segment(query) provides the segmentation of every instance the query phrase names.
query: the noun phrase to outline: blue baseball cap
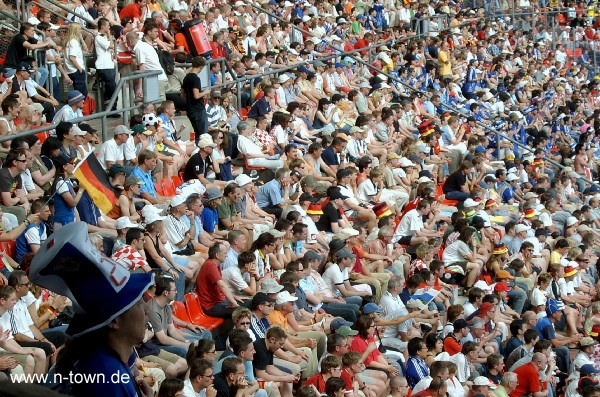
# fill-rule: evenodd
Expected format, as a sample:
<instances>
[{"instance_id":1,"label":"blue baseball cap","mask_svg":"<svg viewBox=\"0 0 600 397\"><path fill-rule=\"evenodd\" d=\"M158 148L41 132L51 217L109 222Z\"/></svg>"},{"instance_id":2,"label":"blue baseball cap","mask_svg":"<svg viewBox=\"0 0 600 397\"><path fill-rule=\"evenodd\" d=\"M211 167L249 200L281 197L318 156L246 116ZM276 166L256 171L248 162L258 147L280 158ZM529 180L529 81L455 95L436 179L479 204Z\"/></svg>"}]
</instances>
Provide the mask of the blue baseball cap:
<instances>
[{"instance_id":1,"label":"blue baseball cap","mask_svg":"<svg viewBox=\"0 0 600 397\"><path fill-rule=\"evenodd\" d=\"M565 310L564 309L564 304L561 302L555 299L548 299L547 301L546 310L549 316L559 311Z\"/></svg>"},{"instance_id":2,"label":"blue baseball cap","mask_svg":"<svg viewBox=\"0 0 600 397\"><path fill-rule=\"evenodd\" d=\"M301 66L297 68L297 71L301 73L306 73L306 74L310 73L310 70L304 66Z\"/></svg>"},{"instance_id":3,"label":"blue baseball cap","mask_svg":"<svg viewBox=\"0 0 600 397\"><path fill-rule=\"evenodd\" d=\"M374 303L367 303L363 308L363 314L381 313L383 310L381 307Z\"/></svg>"}]
</instances>

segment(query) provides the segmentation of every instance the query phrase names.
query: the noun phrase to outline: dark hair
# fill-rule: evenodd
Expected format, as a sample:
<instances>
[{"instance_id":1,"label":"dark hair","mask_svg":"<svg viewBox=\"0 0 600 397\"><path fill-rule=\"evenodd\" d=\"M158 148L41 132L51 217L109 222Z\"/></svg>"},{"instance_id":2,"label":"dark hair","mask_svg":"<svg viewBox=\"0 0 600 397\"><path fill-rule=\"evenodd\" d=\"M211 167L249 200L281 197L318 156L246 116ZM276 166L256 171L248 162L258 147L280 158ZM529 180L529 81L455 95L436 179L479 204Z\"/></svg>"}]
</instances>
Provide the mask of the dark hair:
<instances>
[{"instance_id":1,"label":"dark hair","mask_svg":"<svg viewBox=\"0 0 600 397\"><path fill-rule=\"evenodd\" d=\"M214 339L200 339L195 346L192 342L189 347L185 359L189 367L196 359L201 359L203 355L210 351L215 345Z\"/></svg>"},{"instance_id":2,"label":"dark hair","mask_svg":"<svg viewBox=\"0 0 600 397\"><path fill-rule=\"evenodd\" d=\"M221 247L221 243L220 242L216 242L208 248L208 258L211 259L215 259L217 254L220 252Z\"/></svg>"},{"instance_id":3,"label":"dark hair","mask_svg":"<svg viewBox=\"0 0 600 397\"><path fill-rule=\"evenodd\" d=\"M363 338L366 339L368 336L368 331L370 328L374 323L374 319L371 317L367 315L361 315L355 323L353 327L354 329L358 331L358 335Z\"/></svg>"},{"instance_id":4,"label":"dark hair","mask_svg":"<svg viewBox=\"0 0 600 397\"><path fill-rule=\"evenodd\" d=\"M325 388L325 394L329 397L333 397L338 392L344 388L346 384L346 382L342 379L338 377L331 377L326 381Z\"/></svg>"},{"instance_id":5,"label":"dark hair","mask_svg":"<svg viewBox=\"0 0 600 397\"><path fill-rule=\"evenodd\" d=\"M243 351L247 349L249 345L253 343L252 339L246 330L234 328L229 334L229 339L230 347L233 352L236 356L240 354Z\"/></svg>"},{"instance_id":6,"label":"dark hair","mask_svg":"<svg viewBox=\"0 0 600 397\"><path fill-rule=\"evenodd\" d=\"M510 323L510 329L511 335L516 336L517 336L519 332L522 328L525 322L521 319L516 319Z\"/></svg>"},{"instance_id":7,"label":"dark hair","mask_svg":"<svg viewBox=\"0 0 600 397\"><path fill-rule=\"evenodd\" d=\"M226 377L231 374L233 374L237 372L237 367L241 364L243 364L243 360L237 357L228 357L226 358L225 358L222 364L221 373L222 373L224 377Z\"/></svg>"},{"instance_id":8,"label":"dark hair","mask_svg":"<svg viewBox=\"0 0 600 397\"><path fill-rule=\"evenodd\" d=\"M414 337L408 341L407 347L409 356L413 356L417 355L418 351L423 347L424 339L419 337Z\"/></svg>"},{"instance_id":9,"label":"dark hair","mask_svg":"<svg viewBox=\"0 0 600 397\"><path fill-rule=\"evenodd\" d=\"M265 232L260 235L259 236L253 243L250 250L254 251L258 249L263 249L265 246L270 245L275 243L276 241L275 237L270 233L266 232Z\"/></svg>"},{"instance_id":10,"label":"dark hair","mask_svg":"<svg viewBox=\"0 0 600 397\"><path fill-rule=\"evenodd\" d=\"M238 255L238 268L242 268L248 264L249 264L256 260L256 257L253 251L244 251Z\"/></svg>"},{"instance_id":11,"label":"dark hair","mask_svg":"<svg viewBox=\"0 0 600 397\"><path fill-rule=\"evenodd\" d=\"M177 378L166 378L161 384L157 397L175 397L176 393L182 391L184 388L184 382Z\"/></svg>"},{"instance_id":12,"label":"dark hair","mask_svg":"<svg viewBox=\"0 0 600 397\"><path fill-rule=\"evenodd\" d=\"M73 123L66 121L61 121L57 126L55 130L56 132L56 137L62 142L64 138L64 135L68 135L69 132L73 126Z\"/></svg>"},{"instance_id":13,"label":"dark hair","mask_svg":"<svg viewBox=\"0 0 600 397\"><path fill-rule=\"evenodd\" d=\"M189 375L190 380L192 380L199 376L201 376L205 375L207 370L211 368L213 368L213 363L207 360L203 359L197 359L192 362L192 363L190 367L190 377Z\"/></svg>"},{"instance_id":14,"label":"dark hair","mask_svg":"<svg viewBox=\"0 0 600 397\"><path fill-rule=\"evenodd\" d=\"M129 229L126 234L126 245L130 245L132 241L137 239L138 240L142 238L143 238L145 232L143 229L134 227Z\"/></svg>"},{"instance_id":15,"label":"dark hair","mask_svg":"<svg viewBox=\"0 0 600 397\"><path fill-rule=\"evenodd\" d=\"M160 296L166 291L170 288L171 283L175 284L175 280L174 279L170 277L163 276L161 277L156 278L155 283L155 296Z\"/></svg>"}]
</instances>

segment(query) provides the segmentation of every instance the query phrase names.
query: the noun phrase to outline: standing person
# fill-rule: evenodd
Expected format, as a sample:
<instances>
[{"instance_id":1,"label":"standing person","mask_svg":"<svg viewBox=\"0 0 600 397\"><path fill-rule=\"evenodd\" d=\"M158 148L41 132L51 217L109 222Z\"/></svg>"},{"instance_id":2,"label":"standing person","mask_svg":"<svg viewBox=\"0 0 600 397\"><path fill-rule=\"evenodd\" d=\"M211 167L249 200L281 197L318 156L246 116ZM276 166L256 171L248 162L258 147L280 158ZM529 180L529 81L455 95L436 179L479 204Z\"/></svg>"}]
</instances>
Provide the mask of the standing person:
<instances>
[{"instance_id":1,"label":"standing person","mask_svg":"<svg viewBox=\"0 0 600 397\"><path fill-rule=\"evenodd\" d=\"M198 75L204 67L206 63L205 59L200 56L192 58L192 66L182 83L182 96L185 96L188 108L187 115L190 122L195 133L195 142L197 145L201 135L208 132L208 119L203 99L202 98L210 94L210 89L202 90L201 82Z\"/></svg>"},{"instance_id":2,"label":"standing person","mask_svg":"<svg viewBox=\"0 0 600 397\"><path fill-rule=\"evenodd\" d=\"M126 35L127 44L132 50L134 52L139 70L149 70L162 72L158 75L159 93L158 99L163 102L166 98L166 90L168 79L168 77L161 65L157 52L152 45L145 41L139 39L137 32L131 32ZM135 98L141 99L138 93Z\"/></svg>"},{"instance_id":3,"label":"standing person","mask_svg":"<svg viewBox=\"0 0 600 397\"><path fill-rule=\"evenodd\" d=\"M76 397L115 396L138 396L143 394L152 395L154 391L142 380L137 380L130 367L135 359L134 347L142 343L145 337L146 323L143 294L153 283L153 274L130 274L128 270L105 257L101 257L88 238L87 225L83 222L77 222L62 229L60 234L54 234L50 243L44 244L35 256L30 272L32 282L60 295L72 297L76 313L67 330L74 340L62 350L56 366L57 372L63 375L62 391ZM68 383L69 373L91 378L86 382ZM87 269L75 278L72 277L73 270L80 267ZM118 374L120 382L104 381Z\"/></svg>"},{"instance_id":4,"label":"standing person","mask_svg":"<svg viewBox=\"0 0 600 397\"><path fill-rule=\"evenodd\" d=\"M85 63L83 54L87 49L81 37L81 24L73 22L69 25L65 41L66 41L66 47L65 68L69 76L73 83L73 88L81 93L86 98L88 94L87 81L87 75L85 69Z\"/></svg>"},{"instance_id":5,"label":"standing person","mask_svg":"<svg viewBox=\"0 0 600 397\"><path fill-rule=\"evenodd\" d=\"M103 109L105 109L113 95L116 87L116 73L115 64L113 58L114 42L111 33L109 20L105 18L100 18L98 21L98 33L95 37L96 60L95 65L98 78L100 82L104 83L104 105ZM116 100L112 110L116 109L117 103ZM108 116L111 117L118 117L118 115Z\"/></svg>"}]
</instances>

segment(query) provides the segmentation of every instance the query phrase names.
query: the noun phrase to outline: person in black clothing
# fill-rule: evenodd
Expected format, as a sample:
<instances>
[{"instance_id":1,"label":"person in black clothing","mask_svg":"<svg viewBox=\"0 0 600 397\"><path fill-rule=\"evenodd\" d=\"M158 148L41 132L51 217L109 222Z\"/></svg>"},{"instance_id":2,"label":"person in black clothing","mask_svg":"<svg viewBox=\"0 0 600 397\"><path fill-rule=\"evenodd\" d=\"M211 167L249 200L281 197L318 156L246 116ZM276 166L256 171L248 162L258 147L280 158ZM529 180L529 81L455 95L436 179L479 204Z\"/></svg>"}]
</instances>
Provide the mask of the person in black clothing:
<instances>
[{"instance_id":1,"label":"person in black clothing","mask_svg":"<svg viewBox=\"0 0 600 397\"><path fill-rule=\"evenodd\" d=\"M199 148L198 152L191 156L185 167L183 179L186 182L192 179L199 179L206 187L212 183L206 179L206 177L212 166L212 161L211 156L213 148L216 146L211 140L203 139L195 143Z\"/></svg>"},{"instance_id":2,"label":"person in black clothing","mask_svg":"<svg viewBox=\"0 0 600 397\"><path fill-rule=\"evenodd\" d=\"M463 161L458 170L448 176L443 186L443 192L448 200L454 200L463 201L470 197L469 189L467 183L467 175L472 171L473 167L472 163L469 161Z\"/></svg>"},{"instance_id":3,"label":"person in black clothing","mask_svg":"<svg viewBox=\"0 0 600 397\"><path fill-rule=\"evenodd\" d=\"M222 364L221 372L215 375L214 378L213 385L217 392L216 397L235 397L239 389L245 389L248 385L245 375L244 365L242 359L235 357L227 357Z\"/></svg>"},{"instance_id":4,"label":"person in black clothing","mask_svg":"<svg viewBox=\"0 0 600 397\"><path fill-rule=\"evenodd\" d=\"M264 96L257 100L252 106L248 113L248 118L255 119L261 116L266 117L270 121L272 117L272 108L269 100L274 99L275 95L275 90L272 86L268 86L263 89Z\"/></svg>"},{"instance_id":5,"label":"person in black clothing","mask_svg":"<svg viewBox=\"0 0 600 397\"><path fill-rule=\"evenodd\" d=\"M28 50L45 49L52 47L49 42L38 42L35 38L35 26L26 22L20 25L20 33L14 36L9 44L6 54L5 65L6 70L5 77L12 77L20 63L25 61L28 55ZM47 69L43 68L38 68L38 72L43 75L43 79L39 79L39 83L43 86L48 75Z\"/></svg>"},{"instance_id":6,"label":"person in black clothing","mask_svg":"<svg viewBox=\"0 0 600 397\"><path fill-rule=\"evenodd\" d=\"M201 135L208 132L208 120L203 98L211 93L209 89L202 90L201 82L198 75L204 67L206 63L205 59L200 56L192 58L192 67L190 71L185 77L183 81L181 90L182 96L185 96L188 108L187 115L190 122L195 133L195 142L197 145Z\"/></svg>"},{"instance_id":7,"label":"person in black clothing","mask_svg":"<svg viewBox=\"0 0 600 397\"><path fill-rule=\"evenodd\" d=\"M292 396L292 386L293 382L299 379L299 374L289 374L276 367L273 362L274 352L282 348L287 340L287 334L280 326L273 326L267 330L266 334L264 339L257 339L254 343L255 351L253 363L255 377L267 381L280 382L279 390L282 397Z\"/></svg>"},{"instance_id":8,"label":"person in black clothing","mask_svg":"<svg viewBox=\"0 0 600 397\"><path fill-rule=\"evenodd\" d=\"M351 227L346 217L340 214L340 208L342 208L343 202L349 197L343 196L338 187L334 187L328 192L330 200L322 209L323 213L316 224L318 230L330 233L337 233L342 229Z\"/></svg>"}]
</instances>

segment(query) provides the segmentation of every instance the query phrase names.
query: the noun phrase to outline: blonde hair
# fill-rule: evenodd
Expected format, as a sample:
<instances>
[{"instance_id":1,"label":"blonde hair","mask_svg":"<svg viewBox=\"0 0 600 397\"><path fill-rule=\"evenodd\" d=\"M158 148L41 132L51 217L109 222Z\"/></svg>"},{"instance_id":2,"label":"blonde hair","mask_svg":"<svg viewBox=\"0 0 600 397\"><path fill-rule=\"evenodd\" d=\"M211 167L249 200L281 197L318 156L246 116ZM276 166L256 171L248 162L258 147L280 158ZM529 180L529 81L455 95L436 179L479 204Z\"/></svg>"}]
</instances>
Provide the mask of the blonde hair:
<instances>
[{"instance_id":1,"label":"blonde hair","mask_svg":"<svg viewBox=\"0 0 600 397\"><path fill-rule=\"evenodd\" d=\"M66 35L66 41L68 44L71 40L76 39L79 43L80 39L80 36L82 25L78 23L74 22L70 24L69 23L68 29Z\"/></svg>"}]
</instances>

